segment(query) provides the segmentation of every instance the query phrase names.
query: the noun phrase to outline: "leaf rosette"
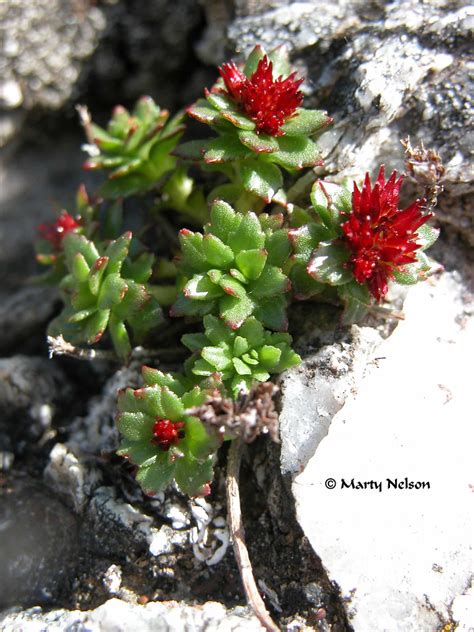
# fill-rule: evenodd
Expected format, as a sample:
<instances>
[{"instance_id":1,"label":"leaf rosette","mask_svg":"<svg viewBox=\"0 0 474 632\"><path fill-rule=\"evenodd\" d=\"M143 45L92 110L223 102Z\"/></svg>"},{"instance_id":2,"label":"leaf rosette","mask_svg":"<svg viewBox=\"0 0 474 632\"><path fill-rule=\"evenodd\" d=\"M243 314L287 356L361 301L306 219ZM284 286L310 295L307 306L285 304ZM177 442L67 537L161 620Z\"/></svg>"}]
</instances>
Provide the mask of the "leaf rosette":
<instances>
[{"instance_id":1,"label":"leaf rosette","mask_svg":"<svg viewBox=\"0 0 474 632\"><path fill-rule=\"evenodd\" d=\"M233 63L223 65L220 69L221 77L210 91L206 91L205 96L187 109L188 114L199 121L210 126L216 134L215 138L188 142L178 147L177 154L190 160L202 160L209 165L223 165L227 163L238 163L239 181L234 183L237 196L239 187L269 203L283 184L281 167L290 172L322 164L321 153L313 137L320 134L333 120L323 111L301 108L302 94L298 89L302 79L297 80L291 70L286 49L281 47L268 54L258 45L250 55L242 71Z\"/></svg>"},{"instance_id":2,"label":"leaf rosette","mask_svg":"<svg viewBox=\"0 0 474 632\"><path fill-rule=\"evenodd\" d=\"M68 272L59 285L65 306L61 314L51 322L48 331L49 335L54 336L62 335L66 340L74 344L80 343L95 344L101 340L107 330L117 353L122 360L127 359L131 350L130 332L136 341L141 341L148 332L163 321L161 308L146 286L152 271L153 255L144 253L133 261L128 256L133 233L128 232L100 249L83 235L71 232L65 236L63 243L64 262Z\"/></svg>"},{"instance_id":3,"label":"leaf rosette","mask_svg":"<svg viewBox=\"0 0 474 632\"><path fill-rule=\"evenodd\" d=\"M238 331L232 331L219 319L212 315L204 316L205 333L185 334L182 338L183 344L195 353L187 364L187 370L192 374L203 378L217 375L236 398L240 391L248 392L255 381L264 382L268 380L271 374L279 373L300 363L301 359L291 348L292 337L287 333L275 333L265 330L261 323L253 317L248 318Z\"/></svg>"},{"instance_id":4,"label":"leaf rosette","mask_svg":"<svg viewBox=\"0 0 474 632\"><path fill-rule=\"evenodd\" d=\"M146 387L138 389L127 388L119 393L117 422L122 438L118 454L126 457L138 467L136 478L146 493L155 494L167 488L174 479L182 492L191 496L202 495L208 493L208 484L212 481L214 454L220 444L215 434L209 434L203 424L197 417L187 414L187 410L202 405L206 399L206 392L196 386L192 389L186 379L176 374L164 373L146 366L141 370Z\"/></svg>"},{"instance_id":5,"label":"leaf rosette","mask_svg":"<svg viewBox=\"0 0 474 632\"><path fill-rule=\"evenodd\" d=\"M161 178L176 167L176 158L171 155L184 131L181 113L169 120L169 113L159 108L150 97L142 97L136 104L131 113L122 106L117 106L106 129L91 122L87 119L83 122L90 144L84 146L90 156L83 167L88 170L108 170L108 179L99 192L102 197L109 198L123 197L145 192L158 185Z\"/></svg>"},{"instance_id":6,"label":"leaf rosette","mask_svg":"<svg viewBox=\"0 0 474 632\"><path fill-rule=\"evenodd\" d=\"M287 229L281 228L283 218L279 216L257 216L251 212L244 214L236 213L228 203L216 201L211 208L211 221L205 227L203 234L185 229L180 232L181 254L178 260L178 266L185 279L182 290L170 311L172 316L202 316L212 313L220 316L231 329L238 329L249 316L254 315L268 328L279 331L287 329L286 307L288 302L287 295L292 285L282 270L291 250Z\"/></svg>"}]
</instances>

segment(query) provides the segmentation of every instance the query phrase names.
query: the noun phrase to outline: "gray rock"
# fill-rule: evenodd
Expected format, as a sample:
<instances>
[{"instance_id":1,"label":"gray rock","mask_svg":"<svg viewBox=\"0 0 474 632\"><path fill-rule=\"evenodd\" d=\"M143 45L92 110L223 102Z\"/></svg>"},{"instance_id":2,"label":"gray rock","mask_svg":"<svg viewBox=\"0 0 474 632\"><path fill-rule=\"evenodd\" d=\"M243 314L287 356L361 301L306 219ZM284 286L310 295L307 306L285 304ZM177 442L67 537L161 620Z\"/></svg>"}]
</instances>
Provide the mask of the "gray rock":
<instances>
[{"instance_id":1,"label":"gray rock","mask_svg":"<svg viewBox=\"0 0 474 632\"><path fill-rule=\"evenodd\" d=\"M332 580L339 586L349 619L356 632L377 629L393 632L414 629L429 632L451 621L453 601L458 604L460 616L466 609L459 600L474 573L471 548L474 523L471 498L472 433L469 364L474 335L473 302L458 273L446 274L410 289L404 308L406 318L377 350L378 360L332 420L327 436L320 443L304 471L295 478L292 489L296 500L298 520Z\"/></svg>"},{"instance_id":2,"label":"gray rock","mask_svg":"<svg viewBox=\"0 0 474 632\"><path fill-rule=\"evenodd\" d=\"M188 606L173 602L151 602L144 606L133 605L117 599L111 599L96 609L89 612L60 610L43 613L37 607L17 614L13 613L6 616L0 629L4 632L67 632L127 632L138 629L142 632L226 632L241 631L256 632L264 629L255 617L251 616L243 609L227 610L222 604L215 602L208 602L202 606Z\"/></svg>"},{"instance_id":3,"label":"gray rock","mask_svg":"<svg viewBox=\"0 0 474 632\"><path fill-rule=\"evenodd\" d=\"M49 287L32 286L20 289L0 303L0 350L8 350L25 341L33 334L41 332L43 335L47 324L54 314L54 303L58 296L57 289Z\"/></svg>"},{"instance_id":4,"label":"gray rock","mask_svg":"<svg viewBox=\"0 0 474 632\"><path fill-rule=\"evenodd\" d=\"M20 604L24 606L50 603L67 593L74 576L77 559L77 523L73 514L43 486L37 482L14 471L0 487L0 608Z\"/></svg>"},{"instance_id":5,"label":"gray rock","mask_svg":"<svg viewBox=\"0 0 474 632\"><path fill-rule=\"evenodd\" d=\"M10 358L0 359L0 442L5 444L0 447L17 451L21 451L28 441L37 440L49 431L55 411L57 405L65 402L71 394L71 388L63 372L52 362L45 358L18 355Z\"/></svg>"},{"instance_id":6,"label":"gray rock","mask_svg":"<svg viewBox=\"0 0 474 632\"><path fill-rule=\"evenodd\" d=\"M1 38L3 43L3 54L0 58L0 113L2 117L0 128L0 145L9 140L21 126L25 113L34 109L56 111L66 107L70 108L81 93L88 87L94 101L98 99L109 105L115 104L116 97L127 101L143 94L158 96L162 104L169 106L178 102L185 63L192 63L190 35L199 27L202 17L200 5L189 0L152 0L145 3L135 0L131 2L108 0L97 5L86 0L33 0L25 4L22 0L12 0L0 5Z\"/></svg>"}]
</instances>

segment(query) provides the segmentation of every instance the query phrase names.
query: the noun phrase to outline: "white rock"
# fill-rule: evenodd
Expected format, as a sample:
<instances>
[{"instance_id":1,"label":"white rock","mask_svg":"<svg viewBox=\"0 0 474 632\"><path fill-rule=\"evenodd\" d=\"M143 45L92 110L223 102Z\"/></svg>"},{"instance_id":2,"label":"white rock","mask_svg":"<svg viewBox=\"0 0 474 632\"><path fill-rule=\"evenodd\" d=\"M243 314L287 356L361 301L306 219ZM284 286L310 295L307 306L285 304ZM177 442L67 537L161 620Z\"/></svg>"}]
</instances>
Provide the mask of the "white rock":
<instances>
[{"instance_id":1,"label":"white rock","mask_svg":"<svg viewBox=\"0 0 474 632\"><path fill-rule=\"evenodd\" d=\"M133 631L146 632L238 632L260 632L263 628L255 617L251 616L237 608L233 611L227 611L222 604L215 602L208 602L201 606L186 606L173 601L165 602L151 602L144 606L133 605L117 599L111 599L94 610L85 612L61 610L44 613L38 607L18 613L7 615L3 620L1 628L2 632L51 632L73 631L78 632L129 632Z\"/></svg>"},{"instance_id":2,"label":"white rock","mask_svg":"<svg viewBox=\"0 0 474 632\"><path fill-rule=\"evenodd\" d=\"M283 472L297 473L303 468L314 453L317 446L326 434L333 417L342 406L346 398L362 376L368 360L374 349L381 341L379 333L373 328L352 326L352 344L344 343L324 347L317 353L309 357L298 367L286 372L281 384L282 396L282 408L280 416L280 430L282 438L281 467Z\"/></svg>"},{"instance_id":3,"label":"white rock","mask_svg":"<svg viewBox=\"0 0 474 632\"><path fill-rule=\"evenodd\" d=\"M465 299L466 291L455 275L446 274L410 289L404 308L406 319L378 349L379 363L362 381L357 392L334 417L327 436L322 440L304 472L295 479L293 486L299 522L327 570L330 579L339 585L355 631L405 632L411 630L431 632L450 619L450 607L457 596L463 593L472 576L472 535L474 531L472 481L472 353L474 338L474 319L469 318ZM403 489L405 480L429 484L423 488ZM343 488L353 480L365 484L365 489ZM389 480L398 480L400 488L390 487ZM324 482L332 479L334 488L327 489Z\"/></svg>"}]
</instances>

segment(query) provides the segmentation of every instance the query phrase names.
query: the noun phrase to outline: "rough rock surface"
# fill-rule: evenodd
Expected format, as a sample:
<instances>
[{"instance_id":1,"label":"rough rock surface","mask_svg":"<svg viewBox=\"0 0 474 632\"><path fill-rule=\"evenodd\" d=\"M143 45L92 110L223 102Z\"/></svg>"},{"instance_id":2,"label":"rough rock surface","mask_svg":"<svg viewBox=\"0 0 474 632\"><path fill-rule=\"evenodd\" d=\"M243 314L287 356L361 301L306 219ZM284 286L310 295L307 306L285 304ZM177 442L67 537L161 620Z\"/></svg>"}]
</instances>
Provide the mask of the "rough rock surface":
<instances>
[{"instance_id":1,"label":"rough rock surface","mask_svg":"<svg viewBox=\"0 0 474 632\"><path fill-rule=\"evenodd\" d=\"M43 613L37 608L6 616L2 624L2 632L21 632L34 626L38 629L46 629L50 632L63 632L67 629L79 632L128 632L133 629L143 632L164 632L205 630L209 632L231 632L239 630L250 632L264 630L257 619L248 615L244 608L231 611L226 610L222 603L208 602L202 607L188 606L174 602L150 603L144 606L133 605L117 599L111 599L93 611L75 611L59 610Z\"/></svg>"},{"instance_id":2,"label":"rough rock surface","mask_svg":"<svg viewBox=\"0 0 474 632\"><path fill-rule=\"evenodd\" d=\"M150 0L145 3L138 0L103 0L99 2L83 0L10 0L0 4L0 36L3 52L0 58L0 146L12 137L19 128L27 112L38 109L56 111L64 107L71 108L78 97L90 91L92 98L110 106L119 98L128 101L143 94L160 95L162 104L168 106L181 102L180 85L186 64L192 63L190 37L203 20L200 5L189 0Z\"/></svg>"},{"instance_id":3,"label":"rough rock surface","mask_svg":"<svg viewBox=\"0 0 474 632\"><path fill-rule=\"evenodd\" d=\"M445 275L410 290L404 308L406 319L377 350L379 358L342 409L333 417L327 436L321 441L303 473L296 477L293 484L299 522L333 581L339 585L351 624L356 631L382 629L391 632L413 629L429 631L450 623L455 614L452 606L470 584L474 573L472 562L472 534L474 527L470 482L472 470L472 425L469 414L470 355L474 341L473 300L457 273ZM305 423L327 431L316 410L307 410ZM460 614L462 603L457 601Z\"/></svg>"}]
</instances>

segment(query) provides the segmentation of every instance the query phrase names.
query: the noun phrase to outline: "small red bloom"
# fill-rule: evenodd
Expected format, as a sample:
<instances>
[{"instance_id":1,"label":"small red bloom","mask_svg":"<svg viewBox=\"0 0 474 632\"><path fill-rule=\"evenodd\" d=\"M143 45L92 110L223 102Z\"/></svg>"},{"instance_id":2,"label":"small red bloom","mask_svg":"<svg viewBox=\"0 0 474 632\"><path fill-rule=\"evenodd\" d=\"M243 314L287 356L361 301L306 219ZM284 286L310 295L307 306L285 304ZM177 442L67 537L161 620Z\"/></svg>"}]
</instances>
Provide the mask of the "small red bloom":
<instances>
[{"instance_id":1,"label":"small red bloom","mask_svg":"<svg viewBox=\"0 0 474 632\"><path fill-rule=\"evenodd\" d=\"M416 252L421 246L417 241L416 230L430 218L433 214L423 214L422 209L423 200L417 200L404 210L398 209L400 188L404 177L397 178L397 171L393 172L387 182L385 182L384 166L381 166L377 180L372 189L368 172L360 192L355 182L352 200L352 210L347 221L341 225L346 241L352 253L349 263L352 267L353 275L359 284L366 283L372 295L380 302L388 291L388 279L392 278L394 269L416 261Z\"/></svg>"},{"instance_id":2,"label":"small red bloom","mask_svg":"<svg viewBox=\"0 0 474 632\"><path fill-rule=\"evenodd\" d=\"M153 427L153 432L154 438L152 439L152 443L159 446L163 450L167 452L172 445L178 445L181 439L184 438L184 431L181 429L185 427L185 422L173 422L167 419L157 419Z\"/></svg>"},{"instance_id":3,"label":"small red bloom","mask_svg":"<svg viewBox=\"0 0 474 632\"><path fill-rule=\"evenodd\" d=\"M42 224L38 227L41 237L52 244L53 248L57 251L61 249L63 237L68 233L80 227L80 225L70 214L63 210L62 213L54 223Z\"/></svg>"},{"instance_id":4,"label":"small red bloom","mask_svg":"<svg viewBox=\"0 0 474 632\"><path fill-rule=\"evenodd\" d=\"M274 136L284 135L280 128L295 112L303 100L303 94L298 89L304 79L296 79L296 73L292 73L285 80L281 75L277 80L273 80L273 64L266 55L259 63L256 70L249 79L245 75L233 62L224 64L218 69L224 81L228 94L236 101L241 108L256 124L258 133L262 132Z\"/></svg>"}]
</instances>

